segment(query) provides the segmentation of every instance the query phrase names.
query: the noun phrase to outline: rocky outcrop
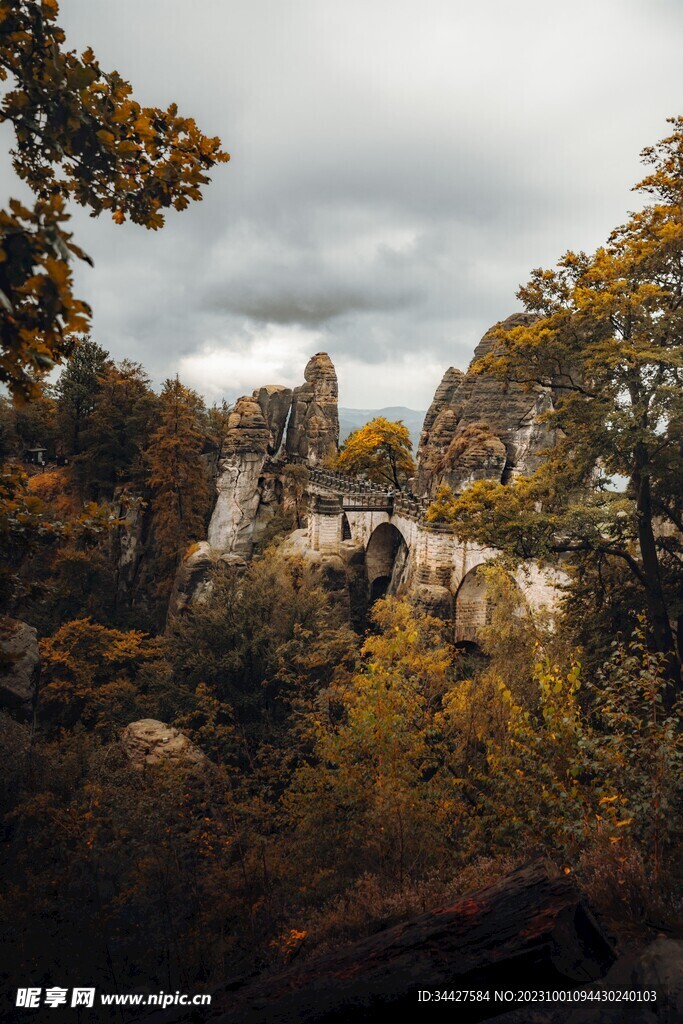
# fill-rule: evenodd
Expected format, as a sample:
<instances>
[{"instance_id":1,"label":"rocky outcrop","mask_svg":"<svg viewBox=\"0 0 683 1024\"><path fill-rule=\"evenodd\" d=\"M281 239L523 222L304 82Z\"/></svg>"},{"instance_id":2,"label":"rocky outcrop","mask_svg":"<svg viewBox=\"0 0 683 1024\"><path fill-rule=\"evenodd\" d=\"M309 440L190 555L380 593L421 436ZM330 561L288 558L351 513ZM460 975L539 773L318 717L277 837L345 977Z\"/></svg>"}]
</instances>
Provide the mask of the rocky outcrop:
<instances>
[{"instance_id":1,"label":"rocky outcrop","mask_svg":"<svg viewBox=\"0 0 683 1024\"><path fill-rule=\"evenodd\" d=\"M645 992L656 992L656 1000L644 1007L659 1024L675 1024L683 1020L683 941L660 936L650 943L642 952L621 957L606 976L604 986L607 990ZM591 1024L596 1021L600 1024L620 1024L624 1021L623 1008L615 1001L601 1007L601 1014L591 1018L585 1012L581 1017L577 1014L576 1024Z\"/></svg>"},{"instance_id":2,"label":"rocky outcrop","mask_svg":"<svg viewBox=\"0 0 683 1024\"><path fill-rule=\"evenodd\" d=\"M338 445L339 433L338 406L338 383L335 369L329 356L325 353L318 353L309 360L304 373L305 384L294 389L292 400L292 410L287 431L286 448L288 456L303 459L311 466L321 465L328 456L335 454Z\"/></svg>"},{"instance_id":3,"label":"rocky outcrop","mask_svg":"<svg viewBox=\"0 0 683 1024\"><path fill-rule=\"evenodd\" d=\"M0 621L0 703L23 719L31 718L37 694L40 657L36 630L23 621L3 617Z\"/></svg>"},{"instance_id":4,"label":"rocky outcrop","mask_svg":"<svg viewBox=\"0 0 683 1024\"><path fill-rule=\"evenodd\" d=\"M169 602L168 613L169 620L183 613L189 606L191 602L199 599L206 590L210 572L215 563L215 559L211 548L207 541L203 541L193 545L183 560L177 572Z\"/></svg>"},{"instance_id":5,"label":"rocky outcrop","mask_svg":"<svg viewBox=\"0 0 683 1024\"><path fill-rule=\"evenodd\" d=\"M454 368L447 370L426 416L417 455L418 467L412 488L420 495L433 496L440 483L447 483L455 492L475 480L485 478L506 481L512 476L531 473L540 464L542 452L554 444L554 434L539 418L553 406L551 389L538 387L528 392L523 386L472 372L474 364L493 349L498 324L486 333L475 350L474 357L466 375ZM506 318L502 326L508 329L531 321L531 315L519 313Z\"/></svg>"},{"instance_id":6,"label":"rocky outcrop","mask_svg":"<svg viewBox=\"0 0 683 1024\"><path fill-rule=\"evenodd\" d=\"M157 720L144 719L129 724L121 733L120 742L132 765L140 769L148 765L168 764L186 767L201 767L207 763L207 758L199 748L175 728Z\"/></svg>"},{"instance_id":7,"label":"rocky outcrop","mask_svg":"<svg viewBox=\"0 0 683 1024\"><path fill-rule=\"evenodd\" d=\"M253 396L258 403L269 432L268 452L269 456L276 456L280 450L292 402L292 390L279 385L267 385L254 391Z\"/></svg>"},{"instance_id":8,"label":"rocky outcrop","mask_svg":"<svg viewBox=\"0 0 683 1024\"><path fill-rule=\"evenodd\" d=\"M683 1019L683 941L660 937L651 942L643 951L621 955L602 980L584 988L586 995L584 1000L570 1003L530 1003L495 1018L496 1024L679 1024Z\"/></svg>"},{"instance_id":9,"label":"rocky outcrop","mask_svg":"<svg viewBox=\"0 0 683 1024\"><path fill-rule=\"evenodd\" d=\"M218 553L237 553L247 558L251 555L253 544L253 530L260 499L259 483L271 440L271 431L258 401L254 396L239 398L229 418L217 482L218 495L208 530L208 544Z\"/></svg>"},{"instance_id":10,"label":"rocky outcrop","mask_svg":"<svg viewBox=\"0 0 683 1024\"><path fill-rule=\"evenodd\" d=\"M337 406L338 388L334 367L327 353L318 353L309 360L305 372L305 383L293 391L280 385L267 385L238 400L230 416L217 476L217 499L208 530L208 543L213 559L231 554L247 560L251 556L254 545L264 533L282 505L285 483L282 477L283 437L287 426L286 456L302 460L313 467L336 451L339 431ZM181 568L189 580L199 572L199 566Z\"/></svg>"},{"instance_id":11,"label":"rocky outcrop","mask_svg":"<svg viewBox=\"0 0 683 1024\"><path fill-rule=\"evenodd\" d=\"M420 442L418 448L418 459L426 454L426 446L432 434L437 418L442 417L450 410L453 397L465 378L464 372L451 366L446 371L436 391L424 420Z\"/></svg>"},{"instance_id":12,"label":"rocky outcrop","mask_svg":"<svg viewBox=\"0 0 683 1024\"><path fill-rule=\"evenodd\" d=\"M132 494L125 488L121 488L114 494L114 512L116 519L116 526L111 532L111 555L115 570L117 607L130 607L140 580L141 565L146 554L147 540L146 505L141 496Z\"/></svg>"},{"instance_id":13,"label":"rocky outcrop","mask_svg":"<svg viewBox=\"0 0 683 1024\"><path fill-rule=\"evenodd\" d=\"M238 572L242 572L248 567L245 559L234 553L218 555L205 540L192 545L188 553L183 560L177 572L167 611L167 625L175 618L181 615L193 605L201 603L209 599L212 587L211 576L212 571L217 565L222 564Z\"/></svg>"}]
</instances>

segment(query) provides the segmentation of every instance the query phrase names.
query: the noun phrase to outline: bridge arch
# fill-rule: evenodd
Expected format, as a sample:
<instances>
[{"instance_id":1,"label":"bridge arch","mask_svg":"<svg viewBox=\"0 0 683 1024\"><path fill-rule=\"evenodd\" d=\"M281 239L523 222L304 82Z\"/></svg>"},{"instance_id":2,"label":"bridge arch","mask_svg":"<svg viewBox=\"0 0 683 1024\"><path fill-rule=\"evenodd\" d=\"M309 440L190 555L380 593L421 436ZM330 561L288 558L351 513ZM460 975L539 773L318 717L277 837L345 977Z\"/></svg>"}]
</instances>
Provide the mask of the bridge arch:
<instances>
[{"instance_id":1,"label":"bridge arch","mask_svg":"<svg viewBox=\"0 0 683 1024\"><path fill-rule=\"evenodd\" d=\"M454 604L455 632L455 642L461 644L478 644L478 636L480 628L491 624L494 605L494 597L489 583L483 570L486 563L480 563L469 570L460 583L456 592ZM511 575L506 574L512 587L521 594L522 592L517 581Z\"/></svg>"},{"instance_id":2,"label":"bridge arch","mask_svg":"<svg viewBox=\"0 0 683 1024\"><path fill-rule=\"evenodd\" d=\"M456 592L454 605L455 611L455 642L460 643L476 644L478 637L478 632L481 627L489 624L491 620L492 602L485 577L481 570L481 565L477 565L466 573Z\"/></svg>"},{"instance_id":3,"label":"bridge arch","mask_svg":"<svg viewBox=\"0 0 683 1024\"><path fill-rule=\"evenodd\" d=\"M369 591L370 603L386 595L395 593L401 579L408 555L408 546L402 533L393 523L385 522L378 525L373 531L366 546L365 561Z\"/></svg>"}]
</instances>

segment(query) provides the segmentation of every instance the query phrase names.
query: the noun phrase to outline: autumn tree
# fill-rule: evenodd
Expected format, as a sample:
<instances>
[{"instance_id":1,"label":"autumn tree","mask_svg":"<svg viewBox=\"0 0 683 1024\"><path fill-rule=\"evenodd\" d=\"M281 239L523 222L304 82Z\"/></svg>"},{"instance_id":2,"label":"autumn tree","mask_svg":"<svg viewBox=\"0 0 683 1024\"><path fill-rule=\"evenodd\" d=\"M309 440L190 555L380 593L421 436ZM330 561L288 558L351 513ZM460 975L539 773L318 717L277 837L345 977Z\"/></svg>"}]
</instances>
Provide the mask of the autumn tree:
<instances>
[{"instance_id":1,"label":"autumn tree","mask_svg":"<svg viewBox=\"0 0 683 1024\"><path fill-rule=\"evenodd\" d=\"M122 631L108 628L87 618L66 622L51 636L41 642L42 681L39 712L42 721L51 728L72 727L78 722L88 728L97 729L102 736L111 736L115 728L125 725L139 715L139 694L138 677L145 667L160 661L162 656L161 643L138 630Z\"/></svg>"},{"instance_id":2,"label":"autumn tree","mask_svg":"<svg viewBox=\"0 0 683 1024\"><path fill-rule=\"evenodd\" d=\"M41 393L30 403L19 405L8 397L0 396L0 462L14 458L22 460L26 449L39 446L45 448L47 460L53 458L60 441L55 390L48 384L44 384Z\"/></svg>"},{"instance_id":3,"label":"autumn tree","mask_svg":"<svg viewBox=\"0 0 683 1024\"><path fill-rule=\"evenodd\" d=\"M133 99L131 86L116 71L104 72L90 48L80 55L65 48L65 34L56 22L59 9L57 0L0 0L0 79L10 84L0 108L0 120L12 124L16 138L12 156L15 172L37 197L32 209L13 199L0 214L0 304L2 308L0 378L19 399L36 395L41 377L75 349L75 335L88 333L90 311L87 305L73 295L72 257L90 261L65 228L69 199L89 209L94 217L107 210L118 224L129 220L155 230L163 226L165 209L184 210L192 200L202 199L202 187L209 182L208 171L217 163L228 159L217 138L204 137L192 119L180 117L174 103L166 109L143 107Z\"/></svg>"},{"instance_id":4,"label":"autumn tree","mask_svg":"<svg viewBox=\"0 0 683 1024\"><path fill-rule=\"evenodd\" d=\"M377 417L354 432L348 437L336 461L336 468L345 473L362 474L375 483L400 489L404 488L408 479L415 473L415 464L411 455L412 443L408 429L401 421L390 421L383 417Z\"/></svg>"},{"instance_id":5,"label":"autumn tree","mask_svg":"<svg viewBox=\"0 0 683 1024\"><path fill-rule=\"evenodd\" d=\"M508 487L489 481L478 482L455 501L450 514L459 533L525 557L592 554L596 560L620 560L640 586L655 647L669 660L671 678L677 678L681 662L670 622L683 612L680 589L683 480L683 275L683 118L675 118L671 135L642 154L651 171L636 188L652 200L634 214L592 256L567 252L555 270L536 270L518 295L534 319L523 325L499 333L498 346L479 362L477 370L530 386L552 388L557 401L549 418L561 437L551 458L528 480L516 480ZM614 494L608 485L615 475L627 479L626 493Z\"/></svg>"},{"instance_id":6,"label":"autumn tree","mask_svg":"<svg viewBox=\"0 0 683 1024\"><path fill-rule=\"evenodd\" d=\"M112 536L119 522L110 505L89 502L84 505L73 492L68 466L32 476L29 482L29 492L43 500L52 532L52 541L41 559L28 558L22 568L22 574L31 588L31 600L26 602L25 612L40 634L50 634L66 621L91 616L97 622L110 624L115 615L117 591L116 564L112 556Z\"/></svg>"},{"instance_id":7,"label":"autumn tree","mask_svg":"<svg viewBox=\"0 0 683 1024\"><path fill-rule=\"evenodd\" d=\"M457 829L460 802L459 787L448 767L441 720L443 700L453 681L453 658L440 621L416 613L407 602L392 599L378 602L372 610L376 633L367 638L362 649L362 665L351 681L327 690L324 703L314 710L316 743L312 759L298 771L286 800L304 856L323 874L332 870L347 882L364 871L377 872L385 882L399 889L439 861Z\"/></svg>"},{"instance_id":8,"label":"autumn tree","mask_svg":"<svg viewBox=\"0 0 683 1024\"><path fill-rule=\"evenodd\" d=\"M222 452L222 447L228 427L228 424L231 406L224 398L220 404L215 403L206 409L203 417L206 424L206 431L209 442L211 446L216 453L216 458L220 459Z\"/></svg>"},{"instance_id":9,"label":"autumn tree","mask_svg":"<svg viewBox=\"0 0 683 1024\"><path fill-rule=\"evenodd\" d=\"M89 416L94 410L101 385L101 380L106 368L109 354L88 336L79 339L77 346L69 359L58 380L55 389L57 404L57 413L61 434L61 439L65 454L72 456L79 454L81 447L81 435Z\"/></svg>"},{"instance_id":10,"label":"autumn tree","mask_svg":"<svg viewBox=\"0 0 683 1024\"><path fill-rule=\"evenodd\" d=\"M162 559L171 569L175 567L190 542L203 537L210 499L207 469L201 457L207 435L200 429L199 416L203 404L197 393L182 385L177 377L165 381L160 399L158 427L151 436L147 455L149 462L149 483L153 493L152 502L153 526L156 544Z\"/></svg>"},{"instance_id":11,"label":"autumn tree","mask_svg":"<svg viewBox=\"0 0 683 1024\"><path fill-rule=\"evenodd\" d=\"M286 867L286 818L281 801L294 773L309 754L315 742L312 709L324 703L329 686L344 687L356 660L358 640L344 620L343 611L331 601L314 569L300 559L282 556L272 550L253 560L245 572L219 564L211 578L211 596L171 623L165 646L174 673L164 701L176 704L176 722L222 766L230 777L230 816L238 836L244 883L243 897L252 908L258 892L259 911L250 915L250 931L266 916L273 920L282 906L281 875L291 880L292 867Z\"/></svg>"},{"instance_id":12,"label":"autumn tree","mask_svg":"<svg viewBox=\"0 0 683 1024\"><path fill-rule=\"evenodd\" d=\"M0 547L3 553L0 565L0 614L12 610L15 602L26 594L26 584L21 575L21 568L29 557L54 540L55 530L47 515L43 501L29 490L27 474L16 464L6 463L0 466Z\"/></svg>"},{"instance_id":13,"label":"autumn tree","mask_svg":"<svg viewBox=\"0 0 683 1024\"><path fill-rule=\"evenodd\" d=\"M472 827L483 830L492 846L561 851L564 857L575 857L580 850L593 847L605 836L614 844L633 840L643 862L653 866L656 876L667 861L674 870L681 827L680 807L683 742L680 732L680 701L665 711L667 683L662 656L648 651L641 630L637 628L629 643L613 644L611 656L594 683L584 679L581 664L575 660L563 670L548 657L537 657L533 670L539 696L536 707L528 708L518 701L500 676L490 702L505 708L503 727L485 737L486 770L479 775L480 792L479 810ZM582 689L588 689L588 700L580 698Z\"/></svg>"},{"instance_id":14,"label":"autumn tree","mask_svg":"<svg viewBox=\"0 0 683 1024\"><path fill-rule=\"evenodd\" d=\"M5 923L1 939L3 974L18 977L31 968L47 975L58 970L65 986L78 985L83 972L104 984L134 986L142 974L156 990L170 987L198 991L210 982L218 984L226 966L238 968L255 936L250 912L257 887L246 887L256 873L256 856L246 862L230 809L225 800L226 780L208 764L198 773L182 765L134 766L118 743L103 744L97 734L83 729L32 745L28 728L7 730L0 714L0 744L9 764L7 786L0 795L4 840L0 854L2 875L13 880L0 891L0 912Z\"/></svg>"},{"instance_id":15,"label":"autumn tree","mask_svg":"<svg viewBox=\"0 0 683 1024\"><path fill-rule=\"evenodd\" d=\"M345 658L339 651L353 646L353 633L344 625L341 611L332 605L313 569L298 559L279 557L271 552L253 560L243 575L232 568L218 566L212 577L211 600L194 606L186 616L174 621L167 640L170 658L179 682L194 689L201 683L207 684L213 694L230 705L243 733L257 735L270 728L271 721L284 715L283 678L287 678L287 701L292 700L292 665L306 655L297 645L315 645L324 637L330 638L342 629L342 646L334 645L337 661L328 654L318 664L317 687L322 686Z\"/></svg>"},{"instance_id":16,"label":"autumn tree","mask_svg":"<svg viewBox=\"0 0 683 1024\"><path fill-rule=\"evenodd\" d=\"M12 455L17 456L18 441L15 424L14 410L11 401L5 398L0 398L0 464L4 463L9 460Z\"/></svg>"},{"instance_id":17,"label":"autumn tree","mask_svg":"<svg viewBox=\"0 0 683 1024\"><path fill-rule=\"evenodd\" d=\"M158 400L151 389L148 376L140 364L124 359L117 365L107 364L101 377L92 408L79 435L80 452L73 460L74 476L82 496L89 499L110 500L117 486L124 484L142 485L146 476L145 454L155 423L155 416Z\"/></svg>"}]
</instances>

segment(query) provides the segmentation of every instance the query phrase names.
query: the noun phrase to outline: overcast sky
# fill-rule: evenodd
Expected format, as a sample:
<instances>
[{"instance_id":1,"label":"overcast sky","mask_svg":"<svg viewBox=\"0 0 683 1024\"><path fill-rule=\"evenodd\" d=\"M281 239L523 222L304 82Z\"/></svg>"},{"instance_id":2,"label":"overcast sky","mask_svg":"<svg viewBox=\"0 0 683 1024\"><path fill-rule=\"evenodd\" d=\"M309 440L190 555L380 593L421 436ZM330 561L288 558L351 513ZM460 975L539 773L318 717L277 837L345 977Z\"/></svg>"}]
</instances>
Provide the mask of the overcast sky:
<instances>
[{"instance_id":1,"label":"overcast sky","mask_svg":"<svg viewBox=\"0 0 683 1024\"><path fill-rule=\"evenodd\" d=\"M628 189L642 176L638 152L667 133L666 117L683 111L681 56L683 6L676 0L576 0L566 5L540 0L207 0L192 5L183 0L61 0L60 20L72 48L92 46L105 69L116 69L131 82L140 103L164 106L173 101L207 133L220 135L232 161L216 168L203 202L170 217L161 233L74 213L75 238L95 259L95 269L78 268L79 294L94 306L93 336L115 356L141 360L156 383L176 373L211 399L235 397L265 383L300 384L307 356L326 349L338 369L341 405L360 407L399 405L425 409L446 366L466 367L485 328L520 307L514 294L534 266L551 265L568 248L593 249L638 201ZM5 156L0 178L4 196L20 194Z\"/></svg>"}]
</instances>

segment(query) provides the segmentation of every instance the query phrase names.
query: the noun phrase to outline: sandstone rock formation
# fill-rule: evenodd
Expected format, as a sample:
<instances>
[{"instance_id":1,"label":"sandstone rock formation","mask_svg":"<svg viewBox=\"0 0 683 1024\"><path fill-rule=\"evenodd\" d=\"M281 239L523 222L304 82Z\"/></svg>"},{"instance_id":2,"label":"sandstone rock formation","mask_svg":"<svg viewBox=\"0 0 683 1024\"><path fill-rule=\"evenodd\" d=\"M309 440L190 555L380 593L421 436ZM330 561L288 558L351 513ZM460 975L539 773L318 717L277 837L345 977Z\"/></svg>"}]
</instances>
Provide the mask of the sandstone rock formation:
<instances>
[{"instance_id":1,"label":"sandstone rock formation","mask_svg":"<svg viewBox=\"0 0 683 1024\"><path fill-rule=\"evenodd\" d=\"M135 767L142 768L147 765L155 765L163 763L188 767L201 767L207 763L207 758L199 748L192 744L190 740L176 729L162 722L152 719L144 719L129 724L122 732L120 739L125 752Z\"/></svg>"},{"instance_id":2,"label":"sandstone rock formation","mask_svg":"<svg viewBox=\"0 0 683 1024\"><path fill-rule=\"evenodd\" d=\"M259 482L271 441L271 431L257 398L244 396L238 400L229 418L227 434L224 442L217 483L218 496L209 527L208 544L218 553L237 553L248 558L251 554L253 543L253 530L260 499Z\"/></svg>"},{"instance_id":3,"label":"sandstone rock formation","mask_svg":"<svg viewBox=\"0 0 683 1024\"><path fill-rule=\"evenodd\" d=\"M291 389L278 385L267 385L254 391L253 396L257 401L269 431L268 454L275 457L280 450L292 402L292 393Z\"/></svg>"},{"instance_id":4,"label":"sandstone rock formation","mask_svg":"<svg viewBox=\"0 0 683 1024\"><path fill-rule=\"evenodd\" d=\"M40 657L36 630L23 621L3 617L0 621L0 703L23 718L28 718L32 716L37 693Z\"/></svg>"},{"instance_id":5,"label":"sandstone rock formation","mask_svg":"<svg viewBox=\"0 0 683 1024\"><path fill-rule=\"evenodd\" d=\"M168 617L170 619L180 614L187 609L192 600L197 600L205 590L208 577L211 569L215 563L211 547L205 540L193 546L183 560L177 572L169 602Z\"/></svg>"},{"instance_id":6,"label":"sandstone rock formation","mask_svg":"<svg viewBox=\"0 0 683 1024\"><path fill-rule=\"evenodd\" d=\"M455 413L450 408L453 397L465 378L464 372L451 366L446 371L436 391L425 417L422 429L422 435L418 452L422 446L422 437L431 435L437 417L444 417L449 414L454 417Z\"/></svg>"},{"instance_id":7,"label":"sandstone rock formation","mask_svg":"<svg viewBox=\"0 0 683 1024\"><path fill-rule=\"evenodd\" d=\"M339 434L338 405L338 385L336 373L330 357L325 353L317 353L308 362L304 375L306 383L294 389L291 414L287 432L286 447L289 456L302 458L311 466L318 465L337 450Z\"/></svg>"},{"instance_id":8,"label":"sandstone rock formation","mask_svg":"<svg viewBox=\"0 0 683 1024\"><path fill-rule=\"evenodd\" d=\"M539 465L542 451L551 447L554 440L553 432L539 420L540 415L552 408L552 391L545 387L528 391L521 385L504 383L494 377L472 373L473 364L492 350L498 324L486 333L475 350L474 358L466 375L454 368L447 370L426 416L417 455L418 468L412 488L420 495L433 496L440 483L446 483L457 491L473 480L487 478L505 481L514 475L530 473ZM529 322L530 314L516 313L502 323L507 328Z\"/></svg>"},{"instance_id":9,"label":"sandstone rock formation","mask_svg":"<svg viewBox=\"0 0 683 1024\"><path fill-rule=\"evenodd\" d=\"M231 553L246 560L251 556L253 547L282 504L284 484L281 476L284 432L286 427L285 457L300 459L311 466L321 463L327 456L336 452L339 431L337 406L338 388L334 367L327 353L318 353L309 360L305 370L305 383L293 391L280 385L267 385L238 400L230 416L217 476L217 499L208 530L208 542L213 560ZM186 576L192 576L191 567L183 567Z\"/></svg>"},{"instance_id":10,"label":"sandstone rock formation","mask_svg":"<svg viewBox=\"0 0 683 1024\"><path fill-rule=\"evenodd\" d=\"M117 606L130 606L139 580L141 565L147 550L146 537L145 504L140 496L130 494L125 488L121 488L114 494L114 511L118 526L110 532L111 556L115 569Z\"/></svg>"},{"instance_id":11,"label":"sandstone rock formation","mask_svg":"<svg viewBox=\"0 0 683 1024\"><path fill-rule=\"evenodd\" d=\"M641 952L625 955L616 962L605 978L604 988L620 991L650 992L655 991L657 995L656 1001L644 1006L645 1010L656 1011L652 1018L660 1024L676 1024L683 1019L683 940L670 938L660 935ZM596 1021L600 1024L620 1024L624 1021L623 1008L616 1001L601 1007L601 1014L591 1018L586 1012L577 1017L576 1024L591 1024Z\"/></svg>"}]
</instances>

